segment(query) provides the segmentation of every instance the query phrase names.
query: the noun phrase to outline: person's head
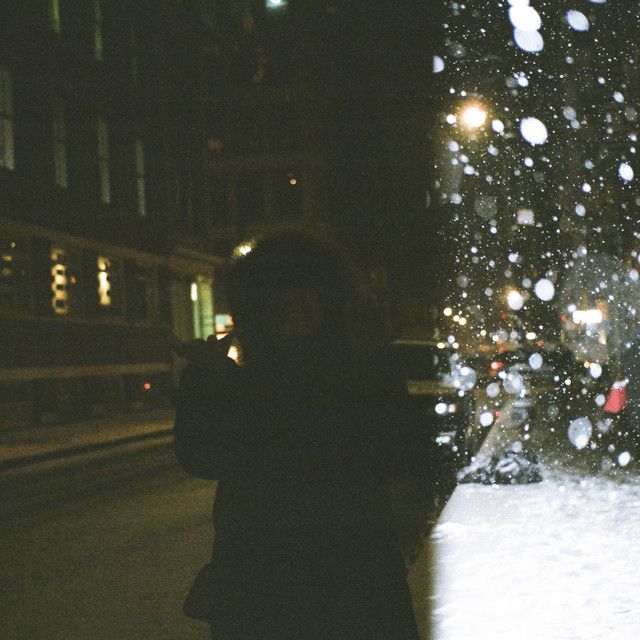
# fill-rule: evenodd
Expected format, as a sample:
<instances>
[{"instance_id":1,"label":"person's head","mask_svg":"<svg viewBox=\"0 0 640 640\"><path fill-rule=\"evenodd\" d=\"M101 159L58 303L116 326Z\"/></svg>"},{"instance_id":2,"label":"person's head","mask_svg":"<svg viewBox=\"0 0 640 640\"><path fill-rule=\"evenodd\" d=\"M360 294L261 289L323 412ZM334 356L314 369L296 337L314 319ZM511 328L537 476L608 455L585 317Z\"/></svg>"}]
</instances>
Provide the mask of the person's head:
<instances>
[{"instance_id":1,"label":"person's head","mask_svg":"<svg viewBox=\"0 0 640 640\"><path fill-rule=\"evenodd\" d=\"M249 253L236 259L230 271L229 292L232 316L246 355L250 358L254 353L273 354L292 344L297 348L352 338L360 332L372 333L374 329L363 327L364 307L372 306L370 300L366 301L362 280L345 251L334 243L313 233L296 231L285 231L266 236L256 242Z\"/></svg>"}]
</instances>

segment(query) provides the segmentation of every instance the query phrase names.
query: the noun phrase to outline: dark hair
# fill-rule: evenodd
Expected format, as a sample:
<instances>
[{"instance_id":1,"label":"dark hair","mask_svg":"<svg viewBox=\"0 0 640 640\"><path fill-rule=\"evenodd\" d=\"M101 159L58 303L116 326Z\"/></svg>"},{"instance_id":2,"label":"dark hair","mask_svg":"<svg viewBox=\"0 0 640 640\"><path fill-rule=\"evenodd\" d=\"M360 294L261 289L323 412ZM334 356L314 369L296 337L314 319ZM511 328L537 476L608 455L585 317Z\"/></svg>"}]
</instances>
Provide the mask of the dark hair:
<instances>
[{"instance_id":1,"label":"dark hair","mask_svg":"<svg viewBox=\"0 0 640 640\"><path fill-rule=\"evenodd\" d=\"M234 260L229 275L229 301L235 324L241 329L248 326L259 327L263 316L268 316L274 302L283 291L294 288L310 289L318 295L324 313L324 332L331 333L349 334L354 332L358 323L359 310L368 304L363 278L344 248L331 239L313 232L288 230L267 235L257 240L249 253Z\"/></svg>"}]
</instances>

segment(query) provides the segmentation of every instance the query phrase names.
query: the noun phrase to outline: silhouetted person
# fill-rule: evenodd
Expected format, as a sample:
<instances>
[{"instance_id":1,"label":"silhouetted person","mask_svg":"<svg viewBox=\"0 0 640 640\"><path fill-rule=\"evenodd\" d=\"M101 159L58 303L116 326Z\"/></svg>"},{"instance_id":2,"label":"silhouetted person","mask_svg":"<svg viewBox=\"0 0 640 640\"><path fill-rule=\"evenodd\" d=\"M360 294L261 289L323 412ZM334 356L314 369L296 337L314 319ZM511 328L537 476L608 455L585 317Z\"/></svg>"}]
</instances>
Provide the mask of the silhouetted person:
<instances>
[{"instance_id":1,"label":"silhouetted person","mask_svg":"<svg viewBox=\"0 0 640 640\"><path fill-rule=\"evenodd\" d=\"M219 480L214 509L215 538L211 564L202 569L185 604L186 614L208 620L216 640L415 640L417 636L403 559L397 542L388 490L390 476L412 464L426 464L418 440L413 440L406 417L402 382L393 375L385 348L384 332L374 309L341 251L316 237L290 232L265 238L233 266L230 281L232 314L242 354L242 367L225 357L226 344L205 342L184 371L177 407L175 430L176 454L182 466L196 477Z\"/></svg>"}]
</instances>

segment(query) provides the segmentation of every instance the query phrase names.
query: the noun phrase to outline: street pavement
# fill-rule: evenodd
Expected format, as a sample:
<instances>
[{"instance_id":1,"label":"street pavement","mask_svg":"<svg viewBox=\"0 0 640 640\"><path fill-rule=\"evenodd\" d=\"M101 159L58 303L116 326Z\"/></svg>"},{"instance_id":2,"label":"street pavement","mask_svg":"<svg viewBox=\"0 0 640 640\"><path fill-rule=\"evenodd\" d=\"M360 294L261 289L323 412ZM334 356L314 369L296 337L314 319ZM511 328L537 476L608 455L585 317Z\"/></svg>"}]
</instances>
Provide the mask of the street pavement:
<instances>
[{"instance_id":1,"label":"street pavement","mask_svg":"<svg viewBox=\"0 0 640 640\"><path fill-rule=\"evenodd\" d=\"M146 415L133 420L79 423L67 427L66 436L62 429L47 440L44 432L15 432L11 440L3 445L5 467L0 469L0 495L3 580L0 589L0 637L4 640L171 640L208 638L207 626L183 616L180 606L196 572L208 558L212 541L211 510L216 483L193 479L177 467L171 446L170 416ZM419 497L403 494L397 515L406 538L402 540L407 556L420 554L421 533L427 536L439 510L434 504L427 512ZM425 639L429 620L424 583L429 568L415 563L409 577ZM90 447L94 438L98 447Z\"/></svg>"},{"instance_id":2,"label":"street pavement","mask_svg":"<svg viewBox=\"0 0 640 640\"><path fill-rule=\"evenodd\" d=\"M215 484L192 479L176 467L171 449L165 444L147 447L132 445L103 457L80 456L52 467L27 469L2 476L0 494L4 516L0 525L3 573L0 602L0 636L5 640L195 640L208 638L206 626L182 616L181 604L195 571L208 559L211 540L210 514Z\"/></svg>"},{"instance_id":3,"label":"street pavement","mask_svg":"<svg viewBox=\"0 0 640 640\"><path fill-rule=\"evenodd\" d=\"M53 425L44 425L37 427L24 427L2 430L0 441L0 470L23 467L57 459L64 460L76 456L95 454L100 451L110 449L118 445L157 439L170 436L173 422L173 409L157 409L107 417Z\"/></svg>"}]
</instances>

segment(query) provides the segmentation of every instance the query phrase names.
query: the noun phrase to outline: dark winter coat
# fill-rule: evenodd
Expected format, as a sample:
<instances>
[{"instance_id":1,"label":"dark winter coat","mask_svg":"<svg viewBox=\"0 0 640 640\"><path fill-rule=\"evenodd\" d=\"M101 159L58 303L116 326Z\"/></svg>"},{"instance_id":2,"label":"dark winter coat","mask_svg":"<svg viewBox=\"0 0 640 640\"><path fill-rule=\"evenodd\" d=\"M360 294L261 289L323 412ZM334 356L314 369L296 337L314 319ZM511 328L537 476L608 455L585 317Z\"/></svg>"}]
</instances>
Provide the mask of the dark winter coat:
<instances>
[{"instance_id":1,"label":"dark winter coat","mask_svg":"<svg viewBox=\"0 0 640 640\"><path fill-rule=\"evenodd\" d=\"M191 367L185 370L178 401L175 429L176 454L183 468L198 477L218 480L214 517L215 538L211 569L206 581L210 596L206 618L220 638L358 640L413 640L417 637L403 559L399 549L388 495L389 476L408 465L426 462L407 422L403 395L379 355L346 356L344 345L326 358L322 366L288 375L280 371L236 366L230 361L222 375Z\"/></svg>"}]
</instances>

